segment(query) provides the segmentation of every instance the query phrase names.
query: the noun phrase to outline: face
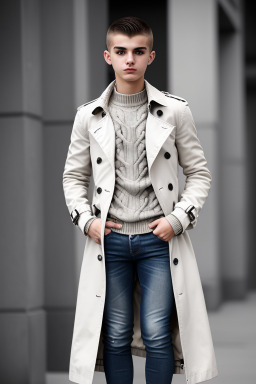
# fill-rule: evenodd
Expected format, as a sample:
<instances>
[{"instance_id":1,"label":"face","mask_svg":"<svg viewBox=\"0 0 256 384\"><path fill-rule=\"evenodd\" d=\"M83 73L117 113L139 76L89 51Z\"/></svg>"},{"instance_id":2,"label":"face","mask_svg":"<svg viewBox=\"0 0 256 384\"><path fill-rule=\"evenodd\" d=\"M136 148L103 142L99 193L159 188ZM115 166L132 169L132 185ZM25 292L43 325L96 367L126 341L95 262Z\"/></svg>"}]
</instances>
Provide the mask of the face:
<instances>
[{"instance_id":1,"label":"face","mask_svg":"<svg viewBox=\"0 0 256 384\"><path fill-rule=\"evenodd\" d=\"M144 35L136 35L132 37L127 36L123 34L112 34L111 39L111 43L110 52L106 50L104 52L104 57L107 63L113 67L115 73L116 79L120 79L128 82L132 81L136 81L142 77L143 78L148 65L152 63L155 57L155 51L149 52L148 37ZM129 68L134 69L133 71L125 71Z\"/></svg>"}]
</instances>

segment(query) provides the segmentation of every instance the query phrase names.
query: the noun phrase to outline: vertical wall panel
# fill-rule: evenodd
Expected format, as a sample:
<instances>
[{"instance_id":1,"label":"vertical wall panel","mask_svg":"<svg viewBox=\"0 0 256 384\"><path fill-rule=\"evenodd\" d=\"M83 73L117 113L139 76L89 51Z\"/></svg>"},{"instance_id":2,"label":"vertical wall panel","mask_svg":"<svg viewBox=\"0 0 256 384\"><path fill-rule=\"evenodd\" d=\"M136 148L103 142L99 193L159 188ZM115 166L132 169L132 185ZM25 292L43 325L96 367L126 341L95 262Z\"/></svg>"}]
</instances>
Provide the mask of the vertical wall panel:
<instances>
[{"instance_id":1,"label":"vertical wall panel","mask_svg":"<svg viewBox=\"0 0 256 384\"><path fill-rule=\"evenodd\" d=\"M219 234L218 230L219 216L218 192L219 188L218 159L218 152L217 141L219 119L218 114L218 86L217 23L216 0L197 0L190 2L183 0L173 0L168 2L168 45L169 91L186 99L190 105L197 128L199 139L201 141L213 180L211 190L199 218L197 227L189 232L195 251L205 295L206 303L209 309L215 309L219 306L221 292L219 264Z\"/></svg>"},{"instance_id":2,"label":"vertical wall panel","mask_svg":"<svg viewBox=\"0 0 256 384\"><path fill-rule=\"evenodd\" d=\"M40 0L35 0L11 1L0 2L0 35L2 50L0 78L1 82L0 96L1 102L0 113L1 135L1 200L2 204L1 211L3 219L1 225L0 305L1 309L0 318L0 356L0 383L43 384L45 380L45 331L43 242L44 238L43 225L44 220L43 209L42 146L41 87L41 73L40 52L41 46L40 23Z\"/></svg>"}]
</instances>

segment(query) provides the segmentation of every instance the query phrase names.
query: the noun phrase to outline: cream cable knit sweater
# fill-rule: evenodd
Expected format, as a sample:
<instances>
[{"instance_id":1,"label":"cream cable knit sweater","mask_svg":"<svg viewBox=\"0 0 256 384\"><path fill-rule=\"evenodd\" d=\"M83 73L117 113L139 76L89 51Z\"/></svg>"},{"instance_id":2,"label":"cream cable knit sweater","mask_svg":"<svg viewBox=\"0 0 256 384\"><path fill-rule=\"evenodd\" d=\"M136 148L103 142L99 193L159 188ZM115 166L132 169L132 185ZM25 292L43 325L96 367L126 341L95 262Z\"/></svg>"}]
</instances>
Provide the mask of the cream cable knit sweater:
<instances>
[{"instance_id":1,"label":"cream cable knit sweater","mask_svg":"<svg viewBox=\"0 0 256 384\"><path fill-rule=\"evenodd\" d=\"M181 224L177 218L171 214L165 216L158 201L151 183L148 172L145 143L145 134L147 114L147 93L145 88L140 92L133 94L121 94L114 88L109 100L109 112L113 122L115 130L116 143L115 166L116 172L115 189L108 213L108 219L122 224L122 228L110 228L114 231L125 234L141 234L153 231L155 227L149 228L148 224L154 220L161 217L165 217L173 228L175 235L179 234L182 230ZM87 221L85 228L85 233L87 233L90 225L96 217L94 216Z\"/></svg>"}]
</instances>

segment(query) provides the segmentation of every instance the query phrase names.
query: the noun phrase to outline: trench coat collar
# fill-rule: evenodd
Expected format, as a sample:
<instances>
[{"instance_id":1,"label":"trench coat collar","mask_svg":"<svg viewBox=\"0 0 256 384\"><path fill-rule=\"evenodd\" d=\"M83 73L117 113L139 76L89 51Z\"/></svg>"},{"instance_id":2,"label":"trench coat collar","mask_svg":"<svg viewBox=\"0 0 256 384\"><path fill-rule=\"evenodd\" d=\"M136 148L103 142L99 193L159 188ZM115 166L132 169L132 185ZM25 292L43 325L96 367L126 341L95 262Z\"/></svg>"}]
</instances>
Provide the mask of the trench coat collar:
<instances>
[{"instance_id":1,"label":"trench coat collar","mask_svg":"<svg viewBox=\"0 0 256 384\"><path fill-rule=\"evenodd\" d=\"M152 101L154 101L159 104L163 106L168 106L167 102L166 101L166 97L163 92L160 91L149 83L145 78L144 81L148 99L148 106L150 106ZM92 114L96 114L99 110L99 109L108 110L108 105L110 97L116 83L116 80L113 80L107 87L100 96L97 100L97 102L94 109L92 110Z\"/></svg>"}]
</instances>

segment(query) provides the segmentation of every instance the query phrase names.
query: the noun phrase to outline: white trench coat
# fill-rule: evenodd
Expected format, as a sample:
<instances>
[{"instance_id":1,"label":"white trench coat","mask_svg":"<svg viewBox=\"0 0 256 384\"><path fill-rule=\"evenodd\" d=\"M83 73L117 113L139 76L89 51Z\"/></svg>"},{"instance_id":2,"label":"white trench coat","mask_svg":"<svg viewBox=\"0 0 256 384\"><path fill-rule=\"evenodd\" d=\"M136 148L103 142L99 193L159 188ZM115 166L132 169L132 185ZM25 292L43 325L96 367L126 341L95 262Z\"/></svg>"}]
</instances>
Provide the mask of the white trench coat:
<instances>
[{"instance_id":1,"label":"white trench coat","mask_svg":"<svg viewBox=\"0 0 256 384\"><path fill-rule=\"evenodd\" d=\"M211 177L203 151L199 141L191 112L186 100L159 90L145 80L145 85L148 97L148 114L146 124L146 152L149 174L156 196L165 215L172 213L181 221L183 232L169 241L170 265L175 301L175 306L170 324L175 360L175 374L185 374L187 384L199 383L215 377L218 373L212 339L201 281L195 256L189 235L187 230L195 227L199 213L209 193L211 182ZM69 213L76 209L80 214L78 225L82 231L85 223L92 214L101 215L101 246L87 235L79 281L69 369L69 380L82 384L89 384L93 382L94 371L104 372L103 358L102 325L106 288L104 241L104 232L106 220L115 187L115 133L113 123L108 110L108 102L115 80L109 84L100 97L77 108L63 175L63 186L65 198ZM146 350L141 336L140 319L140 283L135 272L133 297L134 307L134 332L131 350L133 355L146 357ZM178 171L179 163L187 180L184 189L179 196ZM93 171L94 189L91 205L88 199L88 190L90 177Z\"/></svg>"}]
</instances>

